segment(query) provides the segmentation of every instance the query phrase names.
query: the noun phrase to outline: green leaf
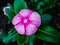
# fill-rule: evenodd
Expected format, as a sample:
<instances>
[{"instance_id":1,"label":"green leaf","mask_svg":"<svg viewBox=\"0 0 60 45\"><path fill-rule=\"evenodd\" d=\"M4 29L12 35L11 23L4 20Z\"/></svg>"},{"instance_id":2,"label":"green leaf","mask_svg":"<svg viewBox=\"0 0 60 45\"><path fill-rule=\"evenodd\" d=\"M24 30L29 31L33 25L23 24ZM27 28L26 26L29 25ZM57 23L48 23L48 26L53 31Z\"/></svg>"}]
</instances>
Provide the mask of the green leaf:
<instances>
[{"instance_id":1,"label":"green leaf","mask_svg":"<svg viewBox=\"0 0 60 45\"><path fill-rule=\"evenodd\" d=\"M45 41L50 42L57 43L59 39L60 35L60 33L53 28L49 26L45 25L46 26L42 26L41 29L40 28L36 34L36 38L38 38Z\"/></svg>"},{"instance_id":2,"label":"green leaf","mask_svg":"<svg viewBox=\"0 0 60 45\"><path fill-rule=\"evenodd\" d=\"M44 0L45 3L49 3L50 0Z\"/></svg>"},{"instance_id":3,"label":"green leaf","mask_svg":"<svg viewBox=\"0 0 60 45\"><path fill-rule=\"evenodd\" d=\"M8 35L5 37L4 37L2 41L3 41L3 43L7 44L7 43L11 42L9 41L11 40L17 36L17 35L16 31L14 31Z\"/></svg>"},{"instance_id":4,"label":"green leaf","mask_svg":"<svg viewBox=\"0 0 60 45\"><path fill-rule=\"evenodd\" d=\"M41 18L42 24L47 24L51 21L52 17L50 14L43 14L45 15L41 15Z\"/></svg>"},{"instance_id":5,"label":"green leaf","mask_svg":"<svg viewBox=\"0 0 60 45\"><path fill-rule=\"evenodd\" d=\"M11 22L15 14L13 9L11 8L6 8L5 13L6 11L6 16L7 16L10 22Z\"/></svg>"},{"instance_id":6,"label":"green leaf","mask_svg":"<svg viewBox=\"0 0 60 45\"><path fill-rule=\"evenodd\" d=\"M29 0L33 3L34 2L38 2L38 0Z\"/></svg>"},{"instance_id":7,"label":"green leaf","mask_svg":"<svg viewBox=\"0 0 60 45\"><path fill-rule=\"evenodd\" d=\"M9 3L6 5L12 8L12 5Z\"/></svg>"},{"instance_id":8,"label":"green leaf","mask_svg":"<svg viewBox=\"0 0 60 45\"><path fill-rule=\"evenodd\" d=\"M34 2L38 2L38 0L34 0Z\"/></svg>"},{"instance_id":9,"label":"green leaf","mask_svg":"<svg viewBox=\"0 0 60 45\"><path fill-rule=\"evenodd\" d=\"M42 15L44 14L44 10L43 9L39 9L38 12L41 16Z\"/></svg>"},{"instance_id":10,"label":"green leaf","mask_svg":"<svg viewBox=\"0 0 60 45\"><path fill-rule=\"evenodd\" d=\"M11 40L11 42L13 42L17 41L17 39L15 35Z\"/></svg>"},{"instance_id":11,"label":"green leaf","mask_svg":"<svg viewBox=\"0 0 60 45\"><path fill-rule=\"evenodd\" d=\"M39 2L37 5L37 9L41 9L42 8L40 7L45 5L43 1Z\"/></svg>"},{"instance_id":12,"label":"green leaf","mask_svg":"<svg viewBox=\"0 0 60 45\"><path fill-rule=\"evenodd\" d=\"M14 3L14 10L16 14L21 10L23 9L27 9L27 3L23 0L15 0Z\"/></svg>"},{"instance_id":13,"label":"green leaf","mask_svg":"<svg viewBox=\"0 0 60 45\"><path fill-rule=\"evenodd\" d=\"M3 38L3 43L7 44L8 43L9 43L12 38L16 37L17 33L11 36L9 34L7 37Z\"/></svg>"},{"instance_id":14,"label":"green leaf","mask_svg":"<svg viewBox=\"0 0 60 45\"><path fill-rule=\"evenodd\" d=\"M17 32L16 31L13 27L12 30L11 28L7 34L9 35L13 35ZM11 41L14 42L17 40L15 35L12 39L11 37ZM13 32L14 32L14 33L13 34Z\"/></svg>"},{"instance_id":15,"label":"green leaf","mask_svg":"<svg viewBox=\"0 0 60 45\"><path fill-rule=\"evenodd\" d=\"M17 41L18 45L24 45L28 37L24 35L17 35Z\"/></svg>"},{"instance_id":16,"label":"green leaf","mask_svg":"<svg viewBox=\"0 0 60 45\"><path fill-rule=\"evenodd\" d=\"M57 0L56 0L52 2L52 5L51 3L49 8L51 8L55 7L57 3L56 4Z\"/></svg>"},{"instance_id":17,"label":"green leaf","mask_svg":"<svg viewBox=\"0 0 60 45\"><path fill-rule=\"evenodd\" d=\"M16 32L15 28L11 28L8 32L7 34L9 35L14 33L12 32Z\"/></svg>"},{"instance_id":18,"label":"green leaf","mask_svg":"<svg viewBox=\"0 0 60 45\"><path fill-rule=\"evenodd\" d=\"M0 41L2 41L2 39L6 36L5 31L1 31L3 32L0 32Z\"/></svg>"}]
</instances>

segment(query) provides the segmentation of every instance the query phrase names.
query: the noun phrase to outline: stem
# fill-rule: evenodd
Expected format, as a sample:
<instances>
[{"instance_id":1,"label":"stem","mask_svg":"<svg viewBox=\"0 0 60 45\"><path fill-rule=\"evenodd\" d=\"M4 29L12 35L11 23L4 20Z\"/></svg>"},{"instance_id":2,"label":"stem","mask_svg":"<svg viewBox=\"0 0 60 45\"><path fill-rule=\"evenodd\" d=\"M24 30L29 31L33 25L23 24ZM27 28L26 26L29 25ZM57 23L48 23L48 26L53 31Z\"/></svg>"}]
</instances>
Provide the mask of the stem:
<instances>
[{"instance_id":1,"label":"stem","mask_svg":"<svg viewBox=\"0 0 60 45\"><path fill-rule=\"evenodd\" d=\"M29 36L29 45L33 45L34 37L35 39L34 35L30 35L32 36Z\"/></svg>"}]
</instances>

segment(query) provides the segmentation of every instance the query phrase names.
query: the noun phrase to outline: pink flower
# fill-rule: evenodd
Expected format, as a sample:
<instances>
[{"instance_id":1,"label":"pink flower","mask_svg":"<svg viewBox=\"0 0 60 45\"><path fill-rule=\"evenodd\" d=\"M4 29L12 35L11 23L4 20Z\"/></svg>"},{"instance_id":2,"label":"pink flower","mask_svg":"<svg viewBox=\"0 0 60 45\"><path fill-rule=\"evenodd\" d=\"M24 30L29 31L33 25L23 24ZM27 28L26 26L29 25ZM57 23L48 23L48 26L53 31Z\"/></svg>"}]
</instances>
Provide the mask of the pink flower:
<instances>
[{"instance_id":1,"label":"pink flower","mask_svg":"<svg viewBox=\"0 0 60 45\"><path fill-rule=\"evenodd\" d=\"M5 15L7 15L5 11L8 7L9 8L11 7L7 6L3 8L4 14Z\"/></svg>"},{"instance_id":2,"label":"pink flower","mask_svg":"<svg viewBox=\"0 0 60 45\"><path fill-rule=\"evenodd\" d=\"M14 26L16 30L19 34L31 35L35 33L37 30L37 29L41 24L41 19L40 15L36 12L34 12L28 9L24 9L22 10L17 14L15 14L17 15L13 18L12 23Z\"/></svg>"}]
</instances>

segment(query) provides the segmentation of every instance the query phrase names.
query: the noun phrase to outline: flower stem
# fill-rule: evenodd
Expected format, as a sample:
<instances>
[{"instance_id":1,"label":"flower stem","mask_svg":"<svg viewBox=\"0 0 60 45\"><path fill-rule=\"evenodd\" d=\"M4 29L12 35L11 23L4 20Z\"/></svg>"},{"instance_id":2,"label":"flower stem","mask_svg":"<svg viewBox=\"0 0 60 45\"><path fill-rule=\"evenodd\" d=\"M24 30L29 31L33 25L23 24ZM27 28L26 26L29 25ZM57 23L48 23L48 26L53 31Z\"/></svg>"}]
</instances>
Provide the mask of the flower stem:
<instances>
[{"instance_id":1,"label":"flower stem","mask_svg":"<svg viewBox=\"0 0 60 45\"><path fill-rule=\"evenodd\" d=\"M32 36L29 36L29 45L33 45L33 43Z\"/></svg>"}]
</instances>

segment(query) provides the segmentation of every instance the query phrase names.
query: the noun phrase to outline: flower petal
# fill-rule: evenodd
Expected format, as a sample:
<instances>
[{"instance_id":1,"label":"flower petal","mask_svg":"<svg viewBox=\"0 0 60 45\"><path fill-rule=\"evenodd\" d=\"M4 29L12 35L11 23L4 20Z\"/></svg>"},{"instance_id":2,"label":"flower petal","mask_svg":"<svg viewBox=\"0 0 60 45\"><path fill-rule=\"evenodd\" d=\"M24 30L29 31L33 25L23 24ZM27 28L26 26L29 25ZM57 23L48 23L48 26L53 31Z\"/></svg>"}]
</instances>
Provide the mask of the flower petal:
<instances>
[{"instance_id":1,"label":"flower petal","mask_svg":"<svg viewBox=\"0 0 60 45\"><path fill-rule=\"evenodd\" d=\"M17 23L21 22L21 19L19 14L18 14L13 18L12 23L14 25L19 24Z\"/></svg>"},{"instance_id":2,"label":"flower petal","mask_svg":"<svg viewBox=\"0 0 60 45\"><path fill-rule=\"evenodd\" d=\"M38 28L41 24L41 22L32 21L31 24L33 24L37 26Z\"/></svg>"},{"instance_id":3,"label":"flower petal","mask_svg":"<svg viewBox=\"0 0 60 45\"><path fill-rule=\"evenodd\" d=\"M37 29L36 25L30 24L26 27L26 33L24 34L29 35L30 35L34 34L37 30Z\"/></svg>"},{"instance_id":4,"label":"flower petal","mask_svg":"<svg viewBox=\"0 0 60 45\"><path fill-rule=\"evenodd\" d=\"M23 17L26 17L27 15L31 15L32 11L28 9L24 9L19 12Z\"/></svg>"},{"instance_id":5,"label":"flower petal","mask_svg":"<svg viewBox=\"0 0 60 45\"><path fill-rule=\"evenodd\" d=\"M41 19L40 15L36 12L33 12L29 18L31 21L35 21L41 23Z\"/></svg>"},{"instance_id":6,"label":"flower petal","mask_svg":"<svg viewBox=\"0 0 60 45\"><path fill-rule=\"evenodd\" d=\"M24 26L25 25L19 24L15 26L16 31L20 34L24 34L25 33L25 29Z\"/></svg>"}]
</instances>

